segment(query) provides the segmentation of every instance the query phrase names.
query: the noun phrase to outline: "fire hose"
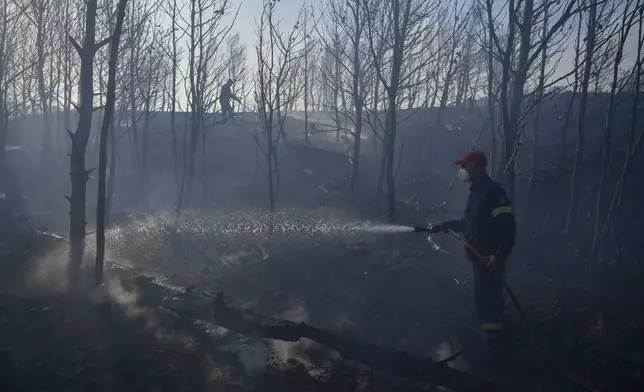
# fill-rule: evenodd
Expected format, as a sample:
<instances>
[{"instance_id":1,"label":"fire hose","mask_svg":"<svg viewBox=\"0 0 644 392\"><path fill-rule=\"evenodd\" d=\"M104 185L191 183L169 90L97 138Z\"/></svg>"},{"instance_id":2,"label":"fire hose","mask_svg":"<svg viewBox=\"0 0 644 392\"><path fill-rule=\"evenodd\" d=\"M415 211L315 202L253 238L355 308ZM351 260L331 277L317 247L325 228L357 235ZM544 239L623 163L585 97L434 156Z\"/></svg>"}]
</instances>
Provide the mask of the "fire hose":
<instances>
[{"instance_id":1,"label":"fire hose","mask_svg":"<svg viewBox=\"0 0 644 392\"><path fill-rule=\"evenodd\" d=\"M457 233L453 230L449 228L448 232L467 248L470 252L476 256L477 262L481 264L485 268L487 268L488 257L485 256L481 253L461 235ZM506 291L519 312L523 321L526 325L530 324L528 319L513 290L509 286L505 280L501 275L497 275ZM431 228L418 227L414 227L414 232L432 232Z\"/></svg>"}]
</instances>

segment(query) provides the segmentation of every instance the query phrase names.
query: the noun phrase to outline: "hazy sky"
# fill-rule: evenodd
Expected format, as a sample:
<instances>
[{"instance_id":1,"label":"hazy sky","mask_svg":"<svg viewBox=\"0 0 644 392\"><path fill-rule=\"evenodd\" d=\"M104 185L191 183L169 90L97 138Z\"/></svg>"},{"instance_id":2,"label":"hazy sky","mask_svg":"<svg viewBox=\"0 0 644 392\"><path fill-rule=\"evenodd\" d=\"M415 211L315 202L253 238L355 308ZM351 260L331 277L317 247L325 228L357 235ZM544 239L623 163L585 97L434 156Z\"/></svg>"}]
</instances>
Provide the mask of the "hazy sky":
<instances>
[{"instance_id":1,"label":"hazy sky","mask_svg":"<svg viewBox=\"0 0 644 392\"><path fill-rule=\"evenodd\" d=\"M254 46L257 40L256 32L257 22L261 15L264 0L230 0L234 9L240 7L237 19L230 34L239 33L242 41L246 45L247 51L247 66L252 69L254 68L256 63ZM281 30L287 32L292 28L303 5L308 4L312 5L316 13L319 14L328 2L328 0L280 0L277 4L275 10L275 16L280 20ZM556 76L564 75L572 69L574 56L573 42L574 38L571 37L565 50L562 59L558 64L555 73ZM631 38L625 48L625 57L622 66L629 67L633 63L636 50L635 37L637 29L635 27L631 33ZM454 0L439 0L443 2L451 3ZM227 21L229 24L232 19L232 14Z\"/></svg>"},{"instance_id":2,"label":"hazy sky","mask_svg":"<svg viewBox=\"0 0 644 392\"><path fill-rule=\"evenodd\" d=\"M257 40L256 33L256 21L261 15L263 0L232 0L236 7L241 5L237 22L232 31L240 33L243 42L247 45L249 57L251 61L254 46ZM318 13L323 7L327 0L280 0L276 7L276 14L282 21L284 25L284 29L288 31L292 27L303 4L312 4ZM574 56L571 40L562 61L559 65L558 73L564 74L571 69ZM634 39L636 28L634 28L631 35L632 39L626 44L625 53L624 66L630 66L634 61L633 57L636 50L636 43ZM449 3L453 0L442 0Z\"/></svg>"},{"instance_id":3,"label":"hazy sky","mask_svg":"<svg viewBox=\"0 0 644 392\"><path fill-rule=\"evenodd\" d=\"M241 6L237 22L233 28L233 32L239 32L243 41L248 45L250 51L256 42L256 22L261 15L263 0L239 0L234 2L237 7L241 1ZM296 20L299 12L303 4L312 4L318 10L325 0L281 0L276 6L275 13L282 21L285 27L292 27Z\"/></svg>"}]
</instances>

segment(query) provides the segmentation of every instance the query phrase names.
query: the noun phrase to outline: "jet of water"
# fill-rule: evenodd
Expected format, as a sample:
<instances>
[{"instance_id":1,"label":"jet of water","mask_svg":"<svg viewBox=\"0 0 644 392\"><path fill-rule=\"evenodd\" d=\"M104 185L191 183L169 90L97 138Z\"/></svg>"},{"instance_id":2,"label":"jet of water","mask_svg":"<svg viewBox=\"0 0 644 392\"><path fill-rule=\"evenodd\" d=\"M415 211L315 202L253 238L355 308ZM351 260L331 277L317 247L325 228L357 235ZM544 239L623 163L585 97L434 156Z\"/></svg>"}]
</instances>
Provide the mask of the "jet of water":
<instances>
[{"instance_id":1,"label":"jet of water","mask_svg":"<svg viewBox=\"0 0 644 392\"><path fill-rule=\"evenodd\" d=\"M363 231L376 234L386 234L390 233L392 234L399 233L403 233L414 232L415 228L410 226L378 224L369 227L365 227Z\"/></svg>"},{"instance_id":2,"label":"jet of water","mask_svg":"<svg viewBox=\"0 0 644 392\"><path fill-rule=\"evenodd\" d=\"M200 236L255 237L274 236L284 236L288 238L293 238L304 236L328 237L406 233L414 232L416 228L409 226L384 224L370 221L359 221L338 217L305 215L300 212L286 210L271 214L261 211L242 211L228 212L220 211L198 212L186 212L175 232ZM168 234L170 217L156 215L135 219L128 224L129 230L137 232L139 239L143 240L142 236L163 237ZM115 237L119 237L123 228L112 229L110 234Z\"/></svg>"}]
</instances>

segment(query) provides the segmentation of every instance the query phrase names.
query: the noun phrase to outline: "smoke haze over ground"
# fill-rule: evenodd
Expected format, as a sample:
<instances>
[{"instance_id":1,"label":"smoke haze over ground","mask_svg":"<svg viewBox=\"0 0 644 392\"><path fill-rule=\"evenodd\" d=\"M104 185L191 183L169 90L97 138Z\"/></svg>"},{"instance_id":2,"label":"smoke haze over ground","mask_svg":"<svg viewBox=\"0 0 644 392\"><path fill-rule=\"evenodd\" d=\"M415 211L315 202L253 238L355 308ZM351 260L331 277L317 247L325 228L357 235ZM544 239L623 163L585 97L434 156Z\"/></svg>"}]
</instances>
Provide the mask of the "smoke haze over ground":
<instances>
[{"instance_id":1,"label":"smoke haze over ground","mask_svg":"<svg viewBox=\"0 0 644 392\"><path fill-rule=\"evenodd\" d=\"M441 369L456 370L495 387L456 390L565 391L640 391L644 385L644 262L642 185L644 1L452 2L411 0L306 2L300 9L285 1L245 2L237 16L238 2L178 0L37 0L29 2L0 2L0 342L0 391L419 391L453 382L456 377L439 377ZM458 180L454 159L475 148L488 155L487 173L507 191L517 222L517 242L507 263L506 282L516 293L529 325L506 295L509 347L499 369L487 369L474 299L474 275L461 243L448 234L415 233L413 228L463 218L470 188ZM368 347L372 342L396 360L375 363L342 354L347 347ZM437 373L406 367L406 377L390 377L406 363L401 358L437 366ZM337 347L282 332L285 326L299 333L308 326ZM233 317L236 312L269 328L259 333Z\"/></svg>"}]
</instances>

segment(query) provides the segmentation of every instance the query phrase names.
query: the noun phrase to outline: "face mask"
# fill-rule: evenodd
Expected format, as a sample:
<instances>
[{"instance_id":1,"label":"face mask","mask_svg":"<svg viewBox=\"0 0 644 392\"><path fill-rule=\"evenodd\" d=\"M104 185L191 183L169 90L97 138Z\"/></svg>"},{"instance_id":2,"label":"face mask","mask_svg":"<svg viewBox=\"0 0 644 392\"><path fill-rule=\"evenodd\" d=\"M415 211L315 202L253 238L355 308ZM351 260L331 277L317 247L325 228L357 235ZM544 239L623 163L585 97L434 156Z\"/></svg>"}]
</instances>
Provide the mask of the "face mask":
<instances>
[{"instance_id":1,"label":"face mask","mask_svg":"<svg viewBox=\"0 0 644 392\"><path fill-rule=\"evenodd\" d=\"M468 172L465 169L461 168L458 173L458 178L463 182L468 182L470 181L470 177Z\"/></svg>"}]
</instances>

